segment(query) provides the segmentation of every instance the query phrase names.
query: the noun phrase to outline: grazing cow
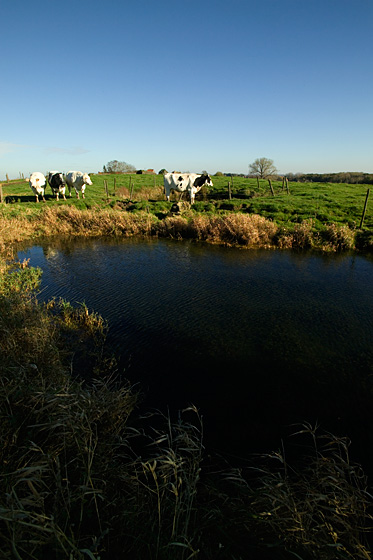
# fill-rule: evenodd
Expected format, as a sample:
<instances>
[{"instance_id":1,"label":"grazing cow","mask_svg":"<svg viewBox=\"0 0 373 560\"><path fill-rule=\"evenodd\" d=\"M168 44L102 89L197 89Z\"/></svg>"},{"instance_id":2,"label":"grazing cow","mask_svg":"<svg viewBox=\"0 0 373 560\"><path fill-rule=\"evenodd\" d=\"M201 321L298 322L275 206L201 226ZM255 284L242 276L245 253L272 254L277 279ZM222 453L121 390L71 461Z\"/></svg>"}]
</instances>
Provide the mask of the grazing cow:
<instances>
[{"instance_id":1,"label":"grazing cow","mask_svg":"<svg viewBox=\"0 0 373 560\"><path fill-rule=\"evenodd\" d=\"M65 193L66 183L63 177L63 174L57 171L50 171L48 177L48 182L52 190L52 193L56 195L56 200L59 200L59 195L60 193L63 197L65 201L66 200Z\"/></svg>"},{"instance_id":2,"label":"grazing cow","mask_svg":"<svg viewBox=\"0 0 373 560\"><path fill-rule=\"evenodd\" d=\"M39 202L39 196L42 196L43 201L45 202L44 192L45 194L46 181L45 177L42 173L38 172L33 172L30 177L29 180L29 184L36 197L36 202Z\"/></svg>"},{"instance_id":3,"label":"grazing cow","mask_svg":"<svg viewBox=\"0 0 373 560\"><path fill-rule=\"evenodd\" d=\"M165 193L168 201L170 198L171 189L182 193L187 192L190 198L191 205L193 204L195 199L195 194L205 185L212 186L213 184L209 175L205 174L204 175L191 173L168 173L164 175L164 183Z\"/></svg>"},{"instance_id":4,"label":"grazing cow","mask_svg":"<svg viewBox=\"0 0 373 560\"><path fill-rule=\"evenodd\" d=\"M69 191L69 195L71 198L71 189L74 188L76 193L77 198L79 199L79 192L83 193L82 194L82 198L85 198L85 191L86 185L92 185L92 181L87 173L83 173L79 171L69 171L65 176L66 183L68 187Z\"/></svg>"}]
</instances>

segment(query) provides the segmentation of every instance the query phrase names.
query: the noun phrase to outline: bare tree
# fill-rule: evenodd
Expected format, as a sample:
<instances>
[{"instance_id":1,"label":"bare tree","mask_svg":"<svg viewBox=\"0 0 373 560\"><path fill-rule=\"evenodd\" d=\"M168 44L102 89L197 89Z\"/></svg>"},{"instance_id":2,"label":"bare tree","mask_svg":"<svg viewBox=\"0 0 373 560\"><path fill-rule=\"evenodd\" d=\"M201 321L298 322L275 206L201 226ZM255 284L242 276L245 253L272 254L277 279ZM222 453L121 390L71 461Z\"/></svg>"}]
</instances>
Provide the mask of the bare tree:
<instances>
[{"instance_id":1,"label":"bare tree","mask_svg":"<svg viewBox=\"0 0 373 560\"><path fill-rule=\"evenodd\" d=\"M132 173L136 172L136 168L132 165L125 162L123 161L113 160L109 162L104 167L108 173L125 173L132 172Z\"/></svg>"},{"instance_id":2,"label":"bare tree","mask_svg":"<svg viewBox=\"0 0 373 560\"><path fill-rule=\"evenodd\" d=\"M250 173L254 174L261 178L268 178L277 173L277 170L273 163L273 160L263 157L257 159L251 164L249 166Z\"/></svg>"}]
</instances>

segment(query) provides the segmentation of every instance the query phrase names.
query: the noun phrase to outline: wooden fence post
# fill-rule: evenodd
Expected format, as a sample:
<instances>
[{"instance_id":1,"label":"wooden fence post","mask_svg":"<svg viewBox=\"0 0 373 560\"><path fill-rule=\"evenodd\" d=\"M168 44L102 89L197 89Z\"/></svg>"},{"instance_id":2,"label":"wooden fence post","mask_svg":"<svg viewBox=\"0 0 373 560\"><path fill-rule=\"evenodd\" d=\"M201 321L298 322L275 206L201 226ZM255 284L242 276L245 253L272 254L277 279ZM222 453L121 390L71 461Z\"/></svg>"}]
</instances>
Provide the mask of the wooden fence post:
<instances>
[{"instance_id":1,"label":"wooden fence post","mask_svg":"<svg viewBox=\"0 0 373 560\"><path fill-rule=\"evenodd\" d=\"M6 176L7 182L9 182L9 177L7 173Z\"/></svg>"},{"instance_id":2,"label":"wooden fence post","mask_svg":"<svg viewBox=\"0 0 373 560\"><path fill-rule=\"evenodd\" d=\"M260 185L259 180L259 176L257 176L257 186L259 190Z\"/></svg>"},{"instance_id":3,"label":"wooden fence post","mask_svg":"<svg viewBox=\"0 0 373 560\"><path fill-rule=\"evenodd\" d=\"M114 196L116 193L116 177L114 177Z\"/></svg>"},{"instance_id":4,"label":"wooden fence post","mask_svg":"<svg viewBox=\"0 0 373 560\"><path fill-rule=\"evenodd\" d=\"M285 180L286 178L286 184L287 194L290 195L288 183L288 179L286 176Z\"/></svg>"},{"instance_id":5,"label":"wooden fence post","mask_svg":"<svg viewBox=\"0 0 373 560\"><path fill-rule=\"evenodd\" d=\"M285 180L285 176L283 176L282 181L282 190L284 190Z\"/></svg>"},{"instance_id":6,"label":"wooden fence post","mask_svg":"<svg viewBox=\"0 0 373 560\"><path fill-rule=\"evenodd\" d=\"M272 195L274 196L274 191L272 185L272 183L270 179L268 179L269 184Z\"/></svg>"},{"instance_id":7,"label":"wooden fence post","mask_svg":"<svg viewBox=\"0 0 373 560\"><path fill-rule=\"evenodd\" d=\"M232 199L231 188L231 183L229 180L228 185L228 197L230 201Z\"/></svg>"},{"instance_id":8,"label":"wooden fence post","mask_svg":"<svg viewBox=\"0 0 373 560\"><path fill-rule=\"evenodd\" d=\"M0 184L0 203L3 203L3 197L2 184Z\"/></svg>"},{"instance_id":9,"label":"wooden fence post","mask_svg":"<svg viewBox=\"0 0 373 560\"><path fill-rule=\"evenodd\" d=\"M107 180L104 180L104 185L106 193L107 199L109 199L108 187L108 183Z\"/></svg>"},{"instance_id":10,"label":"wooden fence post","mask_svg":"<svg viewBox=\"0 0 373 560\"><path fill-rule=\"evenodd\" d=\"M129 199L132 200L133 188L132 175L130 175L129 188Z\"/></svg>"},{"instance_id":11,"label":"wooden fence post","mask_svg":"<svg viewBox=\"0 0 373 560\"><path fill-rule=\"evenodd\" d=\"M370 192L370 189L368 188L364 205L363 213L361 219L360 225L360 229L362 228L366 212L368 201L369 196Z\"/></svg>"}]
</instances>

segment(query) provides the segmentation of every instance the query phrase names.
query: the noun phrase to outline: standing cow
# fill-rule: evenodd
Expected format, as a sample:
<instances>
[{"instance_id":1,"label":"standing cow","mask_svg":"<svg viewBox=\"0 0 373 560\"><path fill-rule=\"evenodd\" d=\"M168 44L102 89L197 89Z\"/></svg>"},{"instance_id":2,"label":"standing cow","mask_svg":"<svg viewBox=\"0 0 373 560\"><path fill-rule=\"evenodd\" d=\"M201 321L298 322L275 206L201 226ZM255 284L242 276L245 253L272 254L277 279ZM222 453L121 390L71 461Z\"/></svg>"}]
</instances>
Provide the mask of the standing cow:
<instances>
[{"instance_id":1,"label":"standing cow","mask_svg":"<svg viewBox=\"0 0 373 560\"><path fill-rule=\"evenodd\" d=\"M48 182L52 190L52 193L56 195L56 200L59 200L59 194L61 194L62 195L64 200L66 200L65 191L66 187L66 183L65 181L62 173L57 171L50 171L48 177Z\"/></svg>"},{"instance_id":2,"label":"standing cow","mask_svg":"<svg viewBox=\"0 0 373 560\"><path fill-rule=\"evenodd\" d=\"M69 171L65 176L66 183L68 187L70 197L72 196L71 193L72 188L74 188L76 193L77 198L79 199L79 192L83 193L82 194L82 198L85 198L85 191L86 185L92 185L92 181L87 173L83 173L79 171Z\"/></svg>"},{"instance_id":3,"label":"standing cow","mask_svg":"<svg viewBox=\"0 0 373 560\"><path fill-rule=\"evenodd\" d=\"M195 194L205 185L212 186L213 184L209 175L205 174L185 173L168 173L164 175L164 183L165 193L168 201L170 198L170 193L172 189L178 192L187 192L190 198L191 205L193 204L195 199Z\"/></svg>"},{"instance_id":4,"label":"standing cow","mask_svg":"<svg viewBox=\"0 0 373 560\"><path fill-rule=\"evenodd\" d=\"M45 177L42 173L38 172L33 172L30 177L29 180L29 184L36 197L36 202L39 202L39 196L42 196L43 201L45 202L44 192L45 194L46 181Z\"/></svg>"}]
</instances>

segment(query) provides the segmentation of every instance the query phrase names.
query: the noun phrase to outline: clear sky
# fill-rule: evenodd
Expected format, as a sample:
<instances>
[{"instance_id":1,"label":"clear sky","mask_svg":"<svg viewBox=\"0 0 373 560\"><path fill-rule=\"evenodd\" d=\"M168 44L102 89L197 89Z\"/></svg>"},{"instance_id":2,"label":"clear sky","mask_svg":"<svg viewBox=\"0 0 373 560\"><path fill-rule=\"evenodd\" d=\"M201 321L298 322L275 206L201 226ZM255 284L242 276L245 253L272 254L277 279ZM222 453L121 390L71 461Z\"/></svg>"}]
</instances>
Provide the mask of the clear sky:
<instances>
[{"instance_id":1,"label":"clear sky","mask_svg":"<svg viewBox=\"0 0 373 560\"><path fill-rule=\"evenodd\" d=\"M247 173L249 164L259 157L272 158L279 172L306 172L373 171L373 0L65 0L1 0L0 5L0 179L48 170L98 172L110 160L126 161L139 169L148 168L213 173L217 171Z\"/></svg>"}]
</instances>

